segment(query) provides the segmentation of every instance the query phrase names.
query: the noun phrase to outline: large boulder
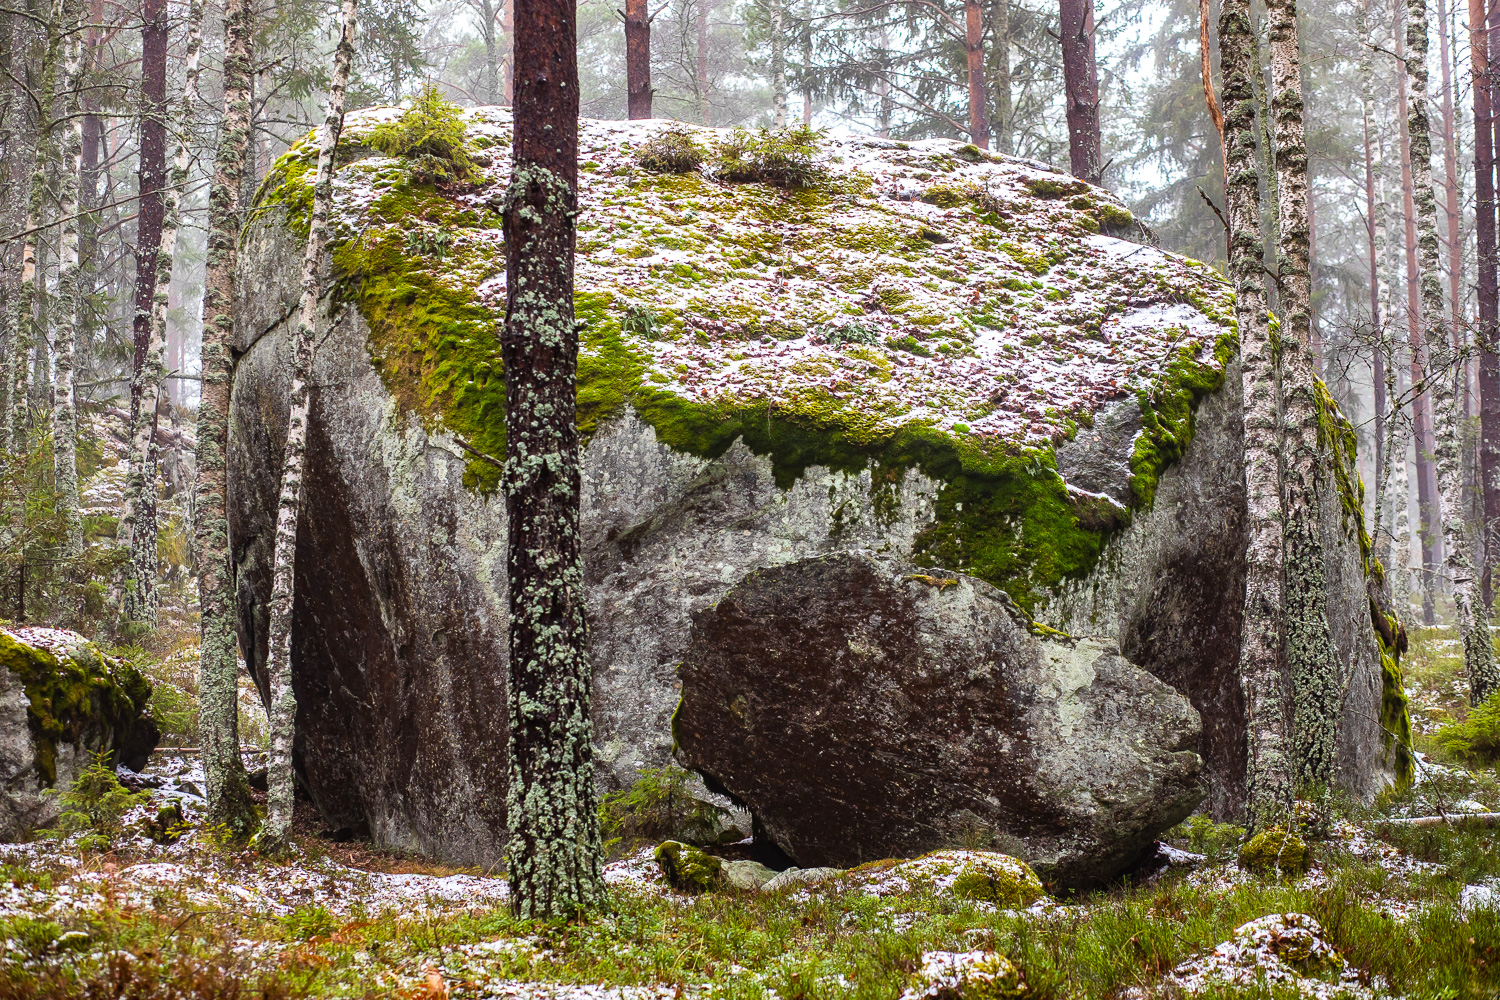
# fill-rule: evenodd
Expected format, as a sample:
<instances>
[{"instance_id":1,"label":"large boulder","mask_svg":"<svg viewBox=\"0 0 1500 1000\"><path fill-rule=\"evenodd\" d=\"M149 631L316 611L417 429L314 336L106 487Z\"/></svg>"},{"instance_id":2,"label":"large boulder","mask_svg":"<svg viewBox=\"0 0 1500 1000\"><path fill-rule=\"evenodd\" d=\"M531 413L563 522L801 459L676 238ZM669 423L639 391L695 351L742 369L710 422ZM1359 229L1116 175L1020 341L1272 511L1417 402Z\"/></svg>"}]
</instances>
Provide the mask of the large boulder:
<instances>
[{"instance_id":1,"label":"large boulder","mask_svg":"<svg viewBox=\"0 0 1500 1000\"><path fill-rule=\"evenodd\" d=\"M160 735L149 708L150 683L130 665L107 656L82 636L70 631L43 627L10 625L0 628L0 772L6 777L0 792L0 840L17 841L56 819L59 809L56 798L46 792L67 788L96 753L109 752L113 763L141 770Z\"/></svg>"},{"instance_id":2,"label":"large boulder","mask_svg":"<svg viewBox=\"0 0 1500 1000\"><path fill-rule=\"evenodd\" d=\"M1026 615L1078 635L1100 635L1187 696L1202 715L1210 801L1217 815L1233 816L1242 799L1244 720L1233 663L1243 586L1244 502L1237 389L1230 287L1209 267L1108 235L1127 230L1129 215L1111 195L1041 166L940 139L909 144L868 138L816 139L812 186L789 190L744 178L754 150L722 170L714 149L764 141L686 126L706 165L682 175L648 172L636 156L664 124L582 121L577 296L584 540L599 785L610 791L671 760L670 725L694 614L712 606L749 573L814 557L856 552L975 576L1007 593ZM368 830L379 842L469 864L496 864L505 844L506 519L497 479L504 450L504 397L498 333L506 295L499 210L508 178L509 112L482 108L465 112L471 153L481 165L473 181L433 188L402 159L373 155L358 143L392 108L351 113L345 133L350 159L336 174L330 281L314 367L293 624L293 681L299 708L296 759L302 782L330 825ZM230 517L243 649L262 686L288 364L315 142L290 149L269 176L240 246L230 453ZM1381 715L1381 664L1366 614L1336 634L1350 671L1349 719ZM1364 607L1365 563L1347 519L1329 534L1341 608ZM1389 775L1380 734L1348 726L1347 784L1365 794Z\"/></svg>"},{"instance_id":3,"label":"large boulder","mask_svg":"<svg viewBox=\"0 0 1500 1000\"><path fill-rule=\"evenodd\" d=\"M1110 642L1033 633L1030 622L1001 591L971 576L883 563L852 554L810 559L749 574L695 620L682 668L682 702L673 721L682 759L744 802L774 840L802 866L848 867L892 856L910 857L957 843L998 848L1029 862L1045 878L1070 888L1100 884L1141 858L1159 833L1184 819L1203 799L1198 716L1184 695L1124 660Z\"/></svg>"}]
</instances>

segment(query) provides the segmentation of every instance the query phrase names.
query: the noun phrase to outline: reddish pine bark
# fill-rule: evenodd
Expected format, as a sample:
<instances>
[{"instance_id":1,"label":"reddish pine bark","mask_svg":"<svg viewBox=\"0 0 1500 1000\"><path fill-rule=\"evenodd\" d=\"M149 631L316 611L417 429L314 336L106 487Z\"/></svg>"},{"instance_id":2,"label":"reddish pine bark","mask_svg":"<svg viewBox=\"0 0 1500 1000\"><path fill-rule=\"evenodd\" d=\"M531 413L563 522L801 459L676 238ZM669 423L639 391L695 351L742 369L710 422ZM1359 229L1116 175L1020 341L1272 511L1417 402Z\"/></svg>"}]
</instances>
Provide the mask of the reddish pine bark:
<instances>
[{"instance_id":1,"label":"reddish pine bark","mask_svg":"<svg viewBox=\"0 0 1500 1000\"><path fill-rule=\"evenodd\" d=\"M516 86L511 179L505 202L507 308L501 343L506 376L506 460L503 480L508 526L509 675L508 872L513 912L525 919L565 917L604 902L600 836L592 759L591 690L579 525L580 472L576 406L578 331L574 313L574 264L579 106L575 6L572 0L518 0L516 18Z\"/></svg>"},{"instance_id":2,"label":"reddish pine bark","mask_svg":"<svg viewBox=\"0 0 1500 1000\"><path fill-rule=\"evenodd\" d=\"M979 0L965 0L965 44L967 60L969 103L970 138L972 143L982 149L989 149L990 133L986 111L986 87L984 65L982 9Z\"/></svg>"},{"instance_id":3,"label":"reddish pine bark","mask_svg":"<svg viewBox=\"0 0 1500 1000\"><path fill-rule=\"evenodd\" d=\"M1074 176L1094 184L1100 183L1102 176L1102 157L1097 70L1095 57L1093 9L1091 0L1060 0L1060 29L1066 97L1066 111L1069 133L1071 170Z\"/></svg>"},{"instance_id":4,"label":"reddish pine bark","mask_svg":"<svg viewBox=\"0 0 1500 1000\"><path fill-rule=\"evenodd\" d=\"M155 292L158 250L160 245L164 206L162 189L166 182L166 101L167 9L166 0L142 0L142 79L143 117L140 129L138 220L137 224L136 277L133 324L133 376L131 386L131 410L133 419L138 415L141 396L141 379L150 339L152 305Z\"/></svg>"},{"instance_id":5,"label":"reddish pine bark","mask_svg":"<svg viewBox=\"0 0 1500 1000\"><path fill-rule=\"evenodd\" d=\"M1492 571L1496 558L1496 535L1500 528L1500 361L1497 322L1500 318L1500 282L1497 278L1497 234L1496 227L1493 92L1486 24L1490 16L1484 0L1469 0L1469 8L1475 141L1477 278L1478 338L1481 345L1479 383L1481 418L1480 460L1485 527L1481 598L1489 607L1494 603Z\"/></svg>"},{"instance_id":6,"label":"reddish pine bark","mask_svg":"<svg viewBox=\"0 0 1500 1000\"><path fill-rule=\"evenodd\" d=\"M1447 4L1440 2L1438 14L1442 92L1442 116L1444 145L1445 195L1444 209L1446 218L1450 301L1451 331L1455 350L1463 351L1463 322L1461 300L1464 278L1457 168L1457 143L1450 61L1450 42ZM1466 419L1472 414L1467 361L1463 381L1463 413Z\"/></svg>"},{"instance_id":7,"label":"reddish pine bark","mask_svg":"<svg viewBox=\"0 0 1500 1000\"><path fill-rule=\"evenodd\" d=\"M652 92L650 80L650 19L647 0L625 0L624 14L626 46L628 116L631 120L652 118Z\"/></svg>"}]
</instances>

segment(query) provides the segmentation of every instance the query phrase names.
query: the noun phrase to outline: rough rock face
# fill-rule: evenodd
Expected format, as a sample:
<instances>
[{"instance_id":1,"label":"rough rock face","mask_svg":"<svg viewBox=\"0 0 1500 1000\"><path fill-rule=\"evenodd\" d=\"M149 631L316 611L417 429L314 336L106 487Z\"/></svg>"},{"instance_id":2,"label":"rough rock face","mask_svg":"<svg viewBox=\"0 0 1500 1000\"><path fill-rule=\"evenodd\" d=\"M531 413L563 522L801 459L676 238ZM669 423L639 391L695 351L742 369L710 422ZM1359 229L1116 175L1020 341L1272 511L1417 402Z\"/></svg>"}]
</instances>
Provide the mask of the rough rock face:
<instances>
[{"instance_id":1,"label":"rough rock face","mask_svg":"<svg viewBox=\"0 0 1500 1000\"><path fill-rule=\"evenodd\" d=\"M104 656L82 636L74 632L41 627L8 626L0 630L0 771L6 778L0 794L0 840L15 841L52 822L58 814L57 801L43 792L67 787L89 761L91 753L112 750L115 762L134 769L143 768L160 735L149 710L150 684L133 668Z\"/></svg>"},{"instance_id":2,"label":"rough rock face","mask_svg":"<svg viewBox=\"0 0 1500 1000\"><path fill-rule=\"evenodd\" d=\"M848 867L888 857L910 857L957 843L991 844L1028 862L1045 877L1072 888L1102 882L1135 861L1161 831L1184 819L1201 801L1198 715L1179 692L1125 661L1111 644L1089 639L1037 638L1003 593L974 577L886 564L857 556L829 556L750 573L696 621L681 669L683 699L673 723L681 757L746 804L772 838L802 866Z\"/></svg>"},{"instance_id":3,"label":"rough rock face","mask_svg":"<svg viewBox=\"0 0 1500 1000\"><path fill-rule=\"evenodd\" d=\"M578 266L585 545L600 783L610 790L671 759L669 724L693 619L753 571L837 553L874 553L896 562L949 567L999 586L1035 619L1119 642L1129 660L1179 688L1203 713L1211 802L1220 817L1238 808L1234 748L1244 729L1231 663L1239 638L1241 481L1237 392L1219 392L1234 351L1228 286L1205 266L1101 235L1125 213L1107 194L1028 162L999 158L946 141L822 140L819 186L790 192L715 174L651 175L634 158L659 124L583 122ZM299 704L297 760L305 785L331 825L369 830L379 842L470 864L495 864L504 845L505 505L495 489L504 442L498 331L506 291L497 205L506 183L508 122L491 108L468 111L471 150L486 166L472 184L439 191L416 182L403 161L368 154L339 170L325 333L316 356L293 637L293 676ZM285 434L287 330L296 299L313 143L301 143L280 160L242 242L231 432L230 518L246 659L262 671L280 443ZM1353 716L1380 675L1369 630L1347 615ZM1379 732L1349 731L1350 786L1364 793L1386 780ZM1354 572L1337 577L1344 610L1363 606L1363 565L1354 536L1338 532L1329 556ZM344 140L353 146L389 109L351 114ZM689 130L710 154L725 132Z\"/></svg>"}]
</instances>

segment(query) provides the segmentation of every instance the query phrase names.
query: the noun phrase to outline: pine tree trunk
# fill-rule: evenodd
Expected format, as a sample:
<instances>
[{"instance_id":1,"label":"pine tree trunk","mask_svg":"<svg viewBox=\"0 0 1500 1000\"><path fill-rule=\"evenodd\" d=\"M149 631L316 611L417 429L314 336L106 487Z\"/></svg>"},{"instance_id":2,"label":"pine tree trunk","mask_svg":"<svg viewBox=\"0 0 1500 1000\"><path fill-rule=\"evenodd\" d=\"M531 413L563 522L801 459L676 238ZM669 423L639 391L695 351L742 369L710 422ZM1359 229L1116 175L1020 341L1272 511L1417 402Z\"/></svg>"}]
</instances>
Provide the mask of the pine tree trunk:
<instances>
[{"instance_id":1,"label":"pine tree trunk","mask_svg":"<svg viewBox=\"0 0 1500 1000\"><path fill-rule=\"evenodd\" d=\"M1247 706L1248 812L1252 825L1263 828L1291 814L1293 793L1287 711L1281 671L1282 597L1281 593L1283 521L1279 477L1278 375L1265 297L1260 217L1254 76L1258 71L1248 0L1224 0L1218 27L1225 119L1226 206L1231 233L1230 266L1236 293L1236 315L1240 333L1244 414L1245 469L1247 493L1247 578L1241 650L1241 682Z\"/></svg>"},{"instance_id":2,"label":"pine tree trunk","mask_svg":"<svg viewBox=\"0 0 1500 1000\"><path fill-rule=\"evenodd\" d=\"M273 584L270 602L267 672L271 697L267 811L262 849L275 854L289 847L294 801L293 746L296 712L290 656L295 583L295 561L310 403L311 377L323 259L326 252L336 147L343 127L345 96L353 58L357 0L343 0L341 35L330 85L328 111L320 138L309 233L303 261L299 317L293 350L286 442L284 448L273 559Z\"/></svg>"},{"instance_id":3,"label":"pine tree trunk","mask_svg":"<svg viewBox=\"0 0 1500 1000\"><path fill-rule=\"evenodd\" d=\"M578 100L574 4L568 0L522 0L517 9L517 94L511 180L505 203L507 310L502 342L507 391L505 488L508 524L509 687L508 859L512 909L523 919L565 917L605 900L592 758L591 671L588 658L579 521L580 478L576 421L577 327L573 312Z\"/></svg>"},{"instance_id":4,"label":"pine tree trunk","mask_svg":"<svg viewBox=\"0 0 1500 1000\"><path fill-rule=\"evenodd\" d=\"M711 108L709 100L710 82L708 65L709 47L709 18L714 5L706 0L698 0L696 7L696 36L695 85L699 104L700 116L704 125L711 125Z\"/></svg>"},{"instance_id":5,"label":"pine tree trunk","mask_svg":"<svg viewBox=\"0 0 1500 1000\"><path fill-rule=\"evenodd\" d=\"M648 0L625 0L624 23L625 22L628 116L632 120L652 118L652 92L650 77L650 19Z\"/></svg>"},{"instance_id":6,"label":"pine tree trunk","mask_svg":"<svg viewBox=\"0 0 1500 1000\"><path fill-rule=\"evenodd\" d=\"M1102 151L1099 112L1099 93L1095 52L1093 7L1092 0L1060 0L1060 32L1066 96L1066 117L1068 122L1071 172L1077 177L1093 184L1102 183Z\"/></svg>"},{"instance_id":7,"label":"pine tree trunk","mask_svg":"<svg viewBox=\"0 0 1500 1000\"><path fill-rule=\"evenodd\" d=\"M64 131L57 211L62 224L59 245L59 307L49 314L54 357L52 426L58 513L64 529L66 554L77 555L83 551L83 539L76 455L77 441L77 417L74 386L77 333L86 307L79 288L78 219L79 179L82 151L80 96L83 80L82 0L66 0L63 7L65 100L66 122L54 124Z\"/></svg>"},{"instance_id":8,"label":"pine tree trunk","mask_svg":"<svg viewBox=\"0 0 1500 1000\"><path fill-rule=\"evenodd\" d=\"M490 104L498 104L501 100L497 14L493 0L480 0L481 37L485 54L483 84L485 101Z\"/></svg>"},{"instance_id":9,"label":"pine tree trunk","mask_svg":"<svg viewBox=\"0 0 1500 1000\"><path fill-rule=\"evenodd\" d=\"M131 389L132 444L125 499L117 534L130 542L131 560L123 595L125 616L138 627L148 629L155 626L157 606L155 591L156 501L156 458L151 442L156 421L157 386L162 376L160 347L153 351L153 310L162 271L161 260L166 192L166 71L168 36L166 0L145 0L142 7L142 117L140 131L135 303ZM170 282L170 253L164 280Z\"/></svg>"},{"instance_id":10,"label":"pine tree trunk","mask_svg":"<svg viewBox=\"0 0 1500 1000\"><path fill-rule=\"evenodd\" d=\"M1269 0L1267 5L1272 75L1272 97L1278 201L1278 272L1283 310L1280 337L1282 372L1283 497L1285 524L1283 580L1285 655L1292 688L1294 757L1297 783L1305 788L1329 789L1335 776L1337 724L1343 685L1328 626L1323 544L1320 532L1319 399L1311 332L1309 208L1303 102L1295 0Z\"/></svg>"},{"instance_id":11,"label":"pine tree trunk","mask_svg":"<svg viewBox=\"0 0 1500 1000\"><path fill-rule=\"evenodd\" d=\"M1477 341L1481 346L1479 380L1481 422L1480 465L1483 513L1481 600L1485 607L1493 606L1493 569L1500 556L1500 463L1500 353L1500 274L1497 270L1497 245L1493 84L1489 62L1486 0L1470 0L1469 11L1475 141L1477 284Z\"/></svg>"},{"instance_id":12,"label":"pine tree trunk","mask_svg":"<svg viewBox=\"0 0 1500 1000\"><path fill-rule=\"evenodd\" d=\"M1013 112L1011 89L1011 45L1010 0L993 0L995 37L993 65L994 91L994 123L996 130L996 147L999 152L1008 155L1015 155L1012 124Z\"/></svg>"},{"instance_id":13,"label":"pine tree trunk","mask_svg":"<svg viewBox=\"0 0 1500 1000\"><path fill-rule=\"evenodd\" d=\"M982 12L979 0L965 0L966 35L965 44L967 63L970 139L972 143L982 149L989 149L990 135L986 112L986 89L984 63Z\"/></svg>"},{"instance_id":14,"label":"pine tree trunk","mask_svg":"<svg viewBox=\"0 0 1500 1000\"><path fill-rule=\"evenodd\" d=\"M209 821L243 838L253 831L255 815L239 750L237 689L236 594L230 558L226 500L226 458L229 400L233 369L232 351L235 254L241 225L239 200L250 140L253 15L248 0L227 0L224 11L226 37L223 76L224 115L209 198L209 227L202 344L202 385L196 432L197 487L194 529L199 580L201 651L199 683L200 711L199 735L207 787Z\"/></svg>"},{"instance_id":15,"label":"pine tree trunk","mask_svg":"<svg viewBox=\"0 0 1500 1000\"><path fill-rule=\"evenodd\" d=\"M1463 642L1472 699L1476 705L1500 686L1490 633L1488 608L1475 599L1476 574L1470 556L1470 541L1466 534L1467 509L1460 457L1462 422L1456 385L1465 369L1453 353L1451 336L1445 326L1438 258L1437 215L1431 177L1431 154L1427 102L1427 29L1425 0L1407 0L1406 63L1410 86L1408 124L1420 266L1421 323L1433 377L1430 383L1439 507L1445 554L1445 575L1453 590L1457 623Z\"/></svg>"},{"instance_id":16,"label":"pine tree trunk","mask_svg":"<svg viewBox=\"0 0 1500 1000\"><path fill-rule=\"evenodd\" d=\"M1464 282L1463 245L1460 230L1460 194L1457 167L1456 129L1449 53L1450 49L1446 5L1440 1L1439 31L1442 90L1442 118L1444 146L1445 196L1444 212L1447 236L1449 287L1449 317L1455 350L1462 351L1463 323L1461 300ZM1465 377L1463 381L1463 393L1467 397L1469 380ZM1467 403L1463 408L1465 419L1470 414Z\"/></svg>"},{"instance_id":17,"label":"pine tree trunk","mask_svg":"<svg viewBox=\"0 0 1500 1000\"><path fill-rule=\"evenodd\" d=\"M770 70L773 94L773 125L778 128L785 127L787 119L787 85L785 60L784 13L784 0L770 0L771 42Z\"/></svg>"}]
</instances>

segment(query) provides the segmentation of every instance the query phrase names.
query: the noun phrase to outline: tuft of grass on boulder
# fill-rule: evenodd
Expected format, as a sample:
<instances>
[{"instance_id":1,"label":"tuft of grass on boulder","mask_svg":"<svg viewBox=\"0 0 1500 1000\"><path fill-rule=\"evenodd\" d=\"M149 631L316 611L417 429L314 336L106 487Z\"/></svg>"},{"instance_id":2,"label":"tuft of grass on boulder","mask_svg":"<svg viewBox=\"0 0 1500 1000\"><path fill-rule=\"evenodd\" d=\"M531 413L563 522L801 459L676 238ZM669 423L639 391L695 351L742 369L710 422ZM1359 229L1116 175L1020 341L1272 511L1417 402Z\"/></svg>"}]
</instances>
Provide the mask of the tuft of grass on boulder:
<instances>
[{"instance_id":1,"label":"tuft of grass on boulder","mask_svg":"<svg viewBox=\"0 0 1500 1000\"><path fill-rule=\"evenodd\" d=\"M474 167L465 147L466 122L461 109L444 98L436 86L429 82L416 96L410 108L395 121L378 124L364 140L366 144L389 156L408 158L413 180L419 183L456 183L468 180Z\"/></svg>"},{"instance_id":2,"label":"tuft of grass on boulder","mask_svg":"<svg viewBox=\"0 0 1500 1000\"><path fill-rule=\"evenodd\" d=\"M636 163L645 170L655 173L680 174L696 173L702 166L707 155L706 150L694 140L688 130L679 124L674 124L657 133L640 148L636 155Z\"/></svg>"},{"instance_id":3,"label":"tuft of grass on boulder","mask_svg":"<svg viewBox=\"0 0 1500 1000\"><path fill-rule=\"evenodd\" d=\"M721 180L740 183L757 182L787 189L816 188L826 183L828 178L826 169L816 163L818 132L804 125L795 128L772 129L762 128L757 134L738 127L714 149L715 172Z\"/></svg>"}]
</instances>

